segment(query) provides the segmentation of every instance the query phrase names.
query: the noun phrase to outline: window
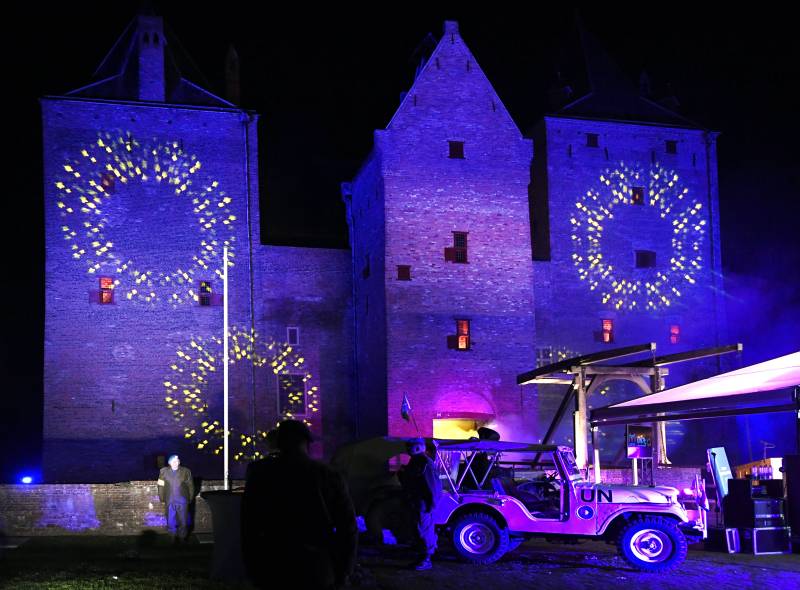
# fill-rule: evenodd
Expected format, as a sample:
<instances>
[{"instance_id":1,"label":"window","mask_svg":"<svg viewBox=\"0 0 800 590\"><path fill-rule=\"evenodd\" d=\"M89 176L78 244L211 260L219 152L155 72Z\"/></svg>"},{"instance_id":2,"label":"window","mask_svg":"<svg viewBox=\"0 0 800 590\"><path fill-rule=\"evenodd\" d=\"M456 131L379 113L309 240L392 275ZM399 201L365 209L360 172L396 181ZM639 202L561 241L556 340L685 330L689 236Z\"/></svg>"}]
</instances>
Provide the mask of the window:
<instances>
[{"instance_id":1,"label":"window","mask_svg":"<svg viewBox=\"0 0 800 590\"><path fill-rule=\"evenodd\" d=\"M114 174L108 172L101 175L101 185L103 189L106 193L111 194L114 192L116 183L116 178Z\"/></svg>"},{"instance_id":2,"label":"window","mask_svg":"<svg viewBox=\"0 0 800 590\"><path fill-rule=\"evenodd\" d=\"M369 254L368 254L364 257L365 259L364 266L362 270L362 278L365 279L369 278L370 274L370 261Z\"/></svg>"},{"instance_id":3,"label":"window","mask_svg":"<svg viewBox=\"0 0 800 590\"><path fill-rule=\"evenodd\" d=\"M407 281L411 281L411 269L410 265L397 265L397 280Z\"/></svg>"},{"instance_id":4,"label":"window","mask_svg":"<svg viewBox=\"0 0 800 590\"><path fill-rule=\"evenodd\" d=\"M605 343L610 343L614 342L614 328L612 319L602 319L601 322L601 330L595 333L595 340Z\"/></svg>"},{"instance_id":5,"label":"window","mask_svg":"<svg viewBox=\"0 0 800 590\"><path fill-rule=\"evenodd\" d=\"M670 344L678 344L680 340L680 326L676 324L671 324L669 330Z\"/></svg>"},{"instance_id":6,"label":"window","mask_svg":"<svg viewBox=\"0 0 800 590\"><path fill-rule=\"evenodd\" d=\"M212 303L212 287L210 281L200 281L199 286L199 304L202 306L210 306Z\"/></svg>"},{"instance_id":7,"label":"window","mask_svg":"<svg viewBox=\"0 0 800 590\"><path fill-rule=\"evenodd\" d=\"M656 265L656 254L654 251L642 250L635 250L635 258L636 268L654 268Z\"/></svg>"},{"instance_id":8,"label":"window","mask_svg":"<svg viewBox=\"0 0 800 590\"><path fill-rule=\"evenodd\" d=\"M595 133L586 133L586 146L589 147L595 148L599 147L599 135Z\"/></svg>"},{"instance_id":9,"label":"window","mask_svg":"<svg viewBox=\"0 0 800 590\"><path fill-rule=\"evenodd\" d=\"M677 154L677 141L675 140L666 140L665 143L665 150L667 154Z\"/></svg>"},{"instance_id":10,"label":"window","mask_svg":"<svg viewBox=\"0 0 800 590\"><path fill-rule=\"evenodd\" d=\"M449 147L449 158L454 159L464 159L464 141L448 141Z\"/></svg>"},{"instance_id":11,"label":"window","mask_svg":"<svg viewBox=\"0 0 800 590\"><path fill-rule=\"evenodd\" d=\"M445 261L449 261L457 263L468 263L467 248L467 232L453 232L453 247L445 248Z\"/></svg>"},{"instance_id":12,"label":"window","mask_svg":"<svg viewBox=\"0 0 800 590\"><path fill-rule=\"evenodd\" d=\"M448 336L448 348L459 350L468 350L471 348L470 333L470 321L467 319L456 319L456 334L454 335Z\"/></svg>"},{"instance_id":13,"label":"window","mask_svg":"<svg viewBox=\"0 0 800 590\"><path fill-rule=\"evenodd\" d=\"M114 282L113 278L109 277L99 277L99 295L98 302L101 304L113 304L114 300L113 296Z\"/></svg>"},{"instance_id":14,"label":"window","mask_svg":"<svg viewBox=\"0 0 800 590\"><path fill-rule=\"evenodd\" d=\"M631 199L633 204L640 205L645 205L645 196L644 187L635 186L631 188Z\"/></svg>"},{"instance_id":15,"label":"window","mask_svg":"<svg viewBox=\"0 0 800 590\"><path fill-rule=\"evenodd\" d=\"M287 343L291 346L295 346L299 345L299 327L287 327Z\"/></svg>"},{"instance_id":16,"label":"window","mask_svg":"<svg viewBox=\"0 0 800 590\"><path fill-rule=\"evenodd\" d=\"M306 399L305 376L293 374L281 374L277 376L278 380L278 411L281 416L286 416L290 415L294 417L301 416L305 416L307 412Z\"/></svg>"},{"instance_id":17,"label":"window","mask_svg":"<svg viewBox=\"0 0 800 590\"><path fill-rule=\"evenodd\" d=\"M548 346L549 347L538 347L536 350L536 354L537 360L536 364L537 368L543 366L548 365L553 363L553 348Z\"/></svg>"}]
</instances>

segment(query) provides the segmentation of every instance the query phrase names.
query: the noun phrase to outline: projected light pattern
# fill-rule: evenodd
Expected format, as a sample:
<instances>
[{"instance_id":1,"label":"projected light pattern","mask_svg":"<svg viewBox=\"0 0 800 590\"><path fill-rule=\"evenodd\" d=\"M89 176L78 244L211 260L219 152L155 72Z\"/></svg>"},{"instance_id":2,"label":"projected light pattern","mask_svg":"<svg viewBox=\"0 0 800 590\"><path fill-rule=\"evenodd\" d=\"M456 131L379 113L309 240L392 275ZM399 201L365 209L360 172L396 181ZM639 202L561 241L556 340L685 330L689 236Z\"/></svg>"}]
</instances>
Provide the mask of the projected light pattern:
<instances>
[{"instance_id":1,"label":"projected light pattern","mask_svg":"<svg viewBox=\"0 0 800 590\"><path fill-rule=\"evenodd\" d=\"M598 187L588 190L575 204L578 212L571 217L573 251L572 258L581 280L587 282L591 291L599 291L602 303L614 309L654 311L668 307L683 294L685 288L695 284L703 260L701 250L703 244L706 221L701 215L702 204L691 196L688 188L682 186L678 174L655 164L646 170L638 164L630 166L621 161L616 170L608 169L600 175ZM647 276L636 276L606 261L603 242L604 228L623 207L641 207L655 208L661 218L671 225L671 252L668 263L649 270ZM645 188L643 195L634 193L636 185Z\"/></svg>"},{"instance_id":2,"label":"projected light pattern","mask_svg":"<svg viewBox=\"0 0 800 590\"><path fill-rule=\"evenodd\" d=\"M197 448L218 454L223 453L222 396L222 339L217 337L204 338L196 337L176 351L176 358L170 366L170 374L164 381L166 405L176 422L182 425L184 438L195 444ZM231 327L229 334L229 367L244 362L250 363L258 370L268 370L279 378L293 376L285 381L284 386L293 385L286 392L290 401L305 399L306 416L298 416L285 409L279 419L298 419L313 427L312 418L320 409L318 387L307 385L313 376L306 371L305 358L291 345L274 341L262 342L255 331ZM258 429L255 433L237 432L229 428L233 459L246 461L263 457L267 431ZM212 395L216 398L213 408L208 403ZM231 404L236 396L235 391L230 391Z\"/></svg>"},{"instance_id":3,"label":"projected light pattern","mask_svg":"<svg viewBox=\"0 0 800 590\"><path fill-rule=\"evenodd\" d=\"M218 181L203 176L201 161L194 155L186 154L179 141L160 141L156 139L141 143L128 132L99 133L97 140L80 151L79 156L65 161L54 184L58 192L56 203L61 215L60 229L74 259L84 263L90 275L98 276L102 274L114 277L114 288L122 291L121 300L152 302L165 299L174 304L198 301L197 280L212 273L222 277L222 252L224 245L229 247L229 266L233 266L236 215L231 210L232 197L220 189ZM164 269L148 267L126 251L131 245L115 243L112 238L113 226L128 223L132 220L116 218L113 213L113 201L151 198L136 193L136 187L160 186L159 201L143 205L155 208L163 204L164 199L170 199L169 207L191 209L193 227L189 230L196 234L196 248L180 267ZM177 232L182 232L187 228L172 228ZM158 231L169 228L147 228Z\"/></svg>"}]
</instances>

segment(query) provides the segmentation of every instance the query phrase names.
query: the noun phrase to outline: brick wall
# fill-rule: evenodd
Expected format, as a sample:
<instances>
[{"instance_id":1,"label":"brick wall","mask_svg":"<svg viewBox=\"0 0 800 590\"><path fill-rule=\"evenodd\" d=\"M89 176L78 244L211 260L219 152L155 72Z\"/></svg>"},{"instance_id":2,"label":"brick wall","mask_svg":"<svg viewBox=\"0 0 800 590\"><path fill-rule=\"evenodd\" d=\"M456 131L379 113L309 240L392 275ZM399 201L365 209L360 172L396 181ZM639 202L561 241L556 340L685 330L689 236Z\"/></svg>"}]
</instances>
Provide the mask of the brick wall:
<instances>
[{"instance_id":1,"label":"brick wall","mask_svg":"<svg viewBox=\"0 0 800 590\"><path fill-rule=\"evenodd\" d=\"M9 536L84 535L135 535L147 530L166 531L166 525L163 505L159 500L156 484L154 480L107 484L54 484L32 485L0 485L0 533ZM213 529L209 507L201 497L196 497L193 530L197 533L211 533ZM201 492L222 489L222 482L209 480L202 483ZM232 482L232 488L243 486L243 481Z\"/></svg>"},{"instance_id":2,"label":"brick wall","mask_svg":"<svg viewBox=\"0 0 800 590\"><path fill-rule=\"evenodd\" d=\"M569 356L610 348L656 341L660 355L693 349L728 344L721 274L715 134L704 130L551 116L545 118L535 133L537 155L542 164L533 167L532 195L535 235L550 246L536 250L549 256L538 256L533 264L536 299L537 347L550 347ZM645 194L648 206L616 205L601 219L602 233L594 232L600 239L603 264L614 266L616 278L641 282L640 289L644 294L648 282L661 281L660 293L668 296L669 306L656 297L638 297L638 307L616 306L615 285L601 280L592 290L590 276L582 280L578 267L587 268L593 262L587 258L587 248L576 246L575 234L587 245L587 217L575 204L595 205L611 194L610 187L602 185L601 175L607 179L619 169L640 170L643 175L637 180L628 175L626 185L650 187L649 172L657 166L669 172L669 178L660 178L688 191L681 202L672 192L667 196L675 206L662 218L663 209L650 206L651 195ZM717 373L726 364L711 360L672 366L666 385L671 386ZM669 425L673 456L691 461L692 448L708 446L691 436L689 425ZM676 254L673 220L681 221L677 212L686 209L686 202L697 202L701 207L690 217L688 237L680 238L684 249ZM613 385L606 396L588 400L596 408L640 394L628 387ZM544 407L556 408L565 388L538 386L538 395ZM656 269L636 268L634 250L648 250L656 253ZM613 320L613 343L605 344L594 339L603 319ZM682 263L693 270L693 284L679 273L671 270L671 258L686 255ZM571 444L571 427L567 420L555 441ZM670 343L670 326L680 326L679 343ZM698 233L693 226L701 227L702 240L697 251L691 247ZM586 145L589 133L598 135L597 148ZM667 153L666 140L676 141L677 153ZM612 460L618 449L607 446L604 457ZM650 299L658 303L657 309L642 309ZM669 273L669 281L662 281L653 272ZM592 190L600 194L597 202L587 195ZM602 292L613 293L608 302L603 302ZM583 263L576 266L574 255L583 256ZM546 220L536 219L536 214L549 216ZM609 434L609 442L621 439ZM698 267L690 265L697 255Z\"/></svg>"},{"instance_id":3,"label":"brick wall","mask_svg":"<svg viewBox=\"0 0 800 590\"><path fill-rule=\"evenodd\" d=\"M384 277L386 272L385 191L383 172L383 157L381 135L376 131L373 151L352 182L343 187L343 195L346 203L352 256L352 278L353 290L352 303L355 361L354 374L356 434L359 439L387 434L387 368L386 295L384 287Z\"/></svg>"},{"instance_id":4,"label":"brick wall","mask_svg":"<svg viewBox=\"0 0 800 590\"><path fill-rule=\"evenodd\" d=\"M385 198L386 267L384 276L387 307L388 405L389 433L411 435L415 429L401 419L399 410L403 394L408 392L420 431L431 435L433 419L482 416L507 439L531 437L530 415L536 409L515 382L515 375L531 367L535 338L527 188L533 146L522 135L460 35L457 23L447 22L444 35L384 132L379 130ZM468 263L445 262L444 249L454 245L453 232L467 232ZM456 319L469 319L471 340L468 352L448 349L447 337L456 334ZM449 157L450 141L464 142L464 158ZM411 281L397 280L397 265L411 265Z\"/></svg>"},{"instance_id":5,"label":"brick wall","mask_svg":"<svg viewBox=\"0 0 800 590\"><path fill-rule=\"evenodd\" d=\"M165 404L165 387L179 347L188 347L192 339L222 336L222 306L203 307L190 297L190 287L196 296L199 280L211 280L214 293L221 293L221 248L224 240L232 241L234 266L230 270L230 324L249 327L251 313L250 284L251 248L258 216L250 217L257 204L256 119L237 109L212 109L72 99L55 97L43 99L45 224L46 236L44 410L44 474L47 481L114 481L151 477L157 455L182 452L199 475L215 472L217 460L194 452ZM246 392L253 391L251 373L241 364L231 368L234 428L241 429L249 411ZM99 288L98 276L117 278L113 306L92 302ZM159 152L166 178L159 182L149 149L170 149L175 161ZM110 177L109 161L121 176L111 177L113 189L98 190ZM158 273L171 273L171 285L159 284ZM209 402L214 409L222 402L215 387ZM150 271L154 287L136 281ZM95 252L110 242L113 257ZM213 248L203 267L194 259L203 257L209 246ZM190 173L180 165L197 163L201 166ZM99 228L103 240L95 245L94 229ZM227 206L217 207L224 195L232 200ZM131 150L115 141L120 138L131 142ZM182 302L173 301L171 293L181 294ZM211 202L200 210L206 194ZM98 260L99 267L90 266L89 259ZM170 178L180 178L179 184L169 184ZM83 195L93 207L79 201ZM176 271L187 272L188 281Z\"/></svg>"},{"instance_id":6,"label":"brick wall","mask_svg":"<svg viewBox=\"0 0 800 590\"><path fill-rule=\"evenodd\" d=\"M350 252L346 250L273 246L262 246L256 251L254 280L256 328L262 341L286 346L288 326L299 328L299 345L293 347L303 362L299 367L288 367L288 372L311 374L305 388L317 387L318 391L312 393L319 399L318 411L307 414L319 443L312 448L316 455L330 457L337 447L355 436L351 379L353 361ZM268 430L278 422L277 378L270 365L256 370L256 427Z\"/></svg>"}]
</instances>

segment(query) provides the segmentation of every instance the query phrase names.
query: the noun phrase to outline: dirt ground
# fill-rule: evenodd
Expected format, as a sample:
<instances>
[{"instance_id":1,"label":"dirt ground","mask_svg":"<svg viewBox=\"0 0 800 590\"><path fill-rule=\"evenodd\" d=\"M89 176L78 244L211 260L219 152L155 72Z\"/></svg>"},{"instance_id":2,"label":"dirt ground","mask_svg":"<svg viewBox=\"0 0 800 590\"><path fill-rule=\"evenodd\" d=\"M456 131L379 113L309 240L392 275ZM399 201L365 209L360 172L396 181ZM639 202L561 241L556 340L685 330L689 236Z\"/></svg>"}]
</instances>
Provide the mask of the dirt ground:
<instances>
[{"instance_id":1,"label":"dirt ground","mask_svg":"<svg viewBox=\"0 0 800 590\"><path fill-rule=\"evenodd\" d=\"M642 574L633 569L617 555L615 547L599 542L587 542L576 545L551 544L544 541L534 540L526 543L494 564L476 567L456 561L452 553L444 551L434 563L434 569L426 572L414 572L401 569L407 562L396 556L380 556L372 549L363 549L361 561L370 577L366 584L385 590L412 588L422 590L461 590L465 588L498 590L541 589L595 589L626 588L633 590L720 590L770 587L775 590L800 590L800 555L769 555L761 556L708 552L697 546L691 547L687 560L681 567L666 574Z\"/></svg>"},{"instance_id":2,"label":"dirt ground","mask_svg":"<svg viewBox=\"0 0 800 590\"><path fill-rule=\"evenodd\" d=\"M488 566L473 566L456 561L453 551L444 549L435 557L433 570L416 573L405 568L410 556L400 547L361 547L359 577L356 587L372 590L441 590L600 589L625 588L629 590L742 590L752 588L762 590L800 590L800 555L759 556L708 552L694 545L681 568L664 575L642 574L634 571L617 555L614 547L598 542L586 542L579 545L552 544L536 540L524 544L496 563ZM137 537L50 537L32 539L15 549L6 550L0 557L0 588L17 590L38 589L209 589L213 590L246 589L247 585L231 585L207 580L213 548L212 544L194 544L174 548L163 538L145 543ZM275 589L292 587L279 582L276 575Z\"/></svg>"}]
</instances>

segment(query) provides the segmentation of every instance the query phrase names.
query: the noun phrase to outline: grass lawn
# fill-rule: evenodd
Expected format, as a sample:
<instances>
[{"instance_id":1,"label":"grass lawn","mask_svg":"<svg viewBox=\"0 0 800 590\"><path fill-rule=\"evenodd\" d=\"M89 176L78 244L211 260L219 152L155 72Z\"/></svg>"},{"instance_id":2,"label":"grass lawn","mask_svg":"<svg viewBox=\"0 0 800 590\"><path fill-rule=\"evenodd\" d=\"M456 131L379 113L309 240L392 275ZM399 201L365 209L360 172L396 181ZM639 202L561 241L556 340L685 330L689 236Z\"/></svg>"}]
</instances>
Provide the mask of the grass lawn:
<instances>
[{"instance_id":1,"label":"grass lawn","mask_svg":"<svg viewBox=\"0 0 800 590\"><path fill-rule=\"evenodd\" d=\"M190 544L173 547L165 535L136 537L57 537L33 538L17 549L9 550L0 557L0 587L17 590L30 589L162 589L222 589L230 586L209 581L208 574L213 545Z\"/></svg>"}]
</instances>

